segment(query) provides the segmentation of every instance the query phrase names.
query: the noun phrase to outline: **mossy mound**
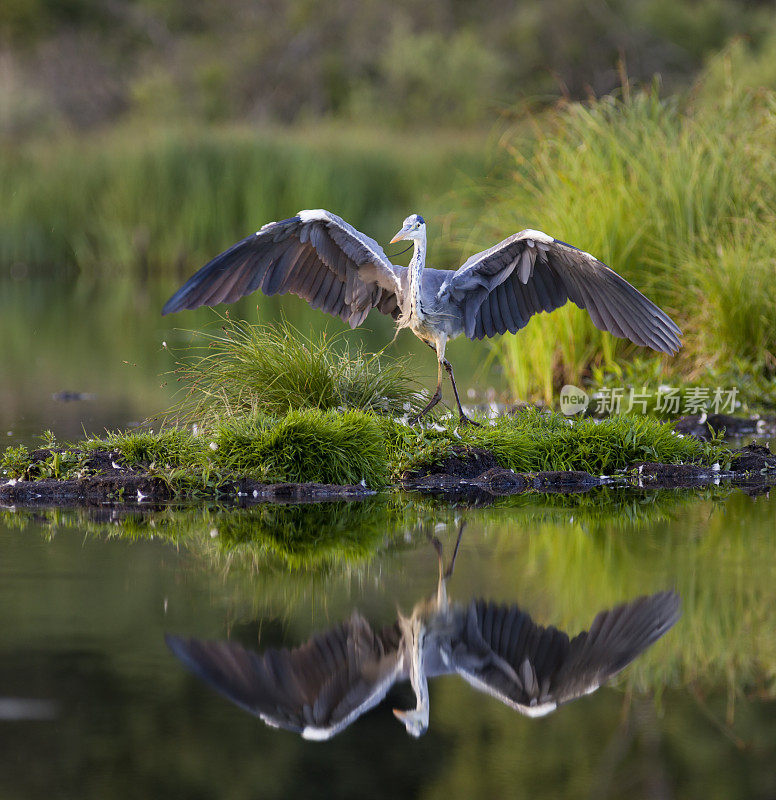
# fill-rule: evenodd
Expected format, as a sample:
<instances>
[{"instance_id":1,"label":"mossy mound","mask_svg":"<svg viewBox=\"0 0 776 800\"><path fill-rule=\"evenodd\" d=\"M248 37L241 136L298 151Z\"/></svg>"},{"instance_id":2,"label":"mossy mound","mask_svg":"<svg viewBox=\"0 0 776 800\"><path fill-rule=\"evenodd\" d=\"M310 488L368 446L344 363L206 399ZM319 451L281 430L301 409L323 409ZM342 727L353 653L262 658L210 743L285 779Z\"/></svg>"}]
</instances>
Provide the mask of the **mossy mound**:
<instances>
[{"instance_id":1,"label":"mossy mound","mask_svg":"<svg viewBox=\"0 0 776 800\"><path fill-rule=\"evenodd\" d=\"M0 477L19 480L81 480L96 476L139 475L162 482L172 496L208 495L230 490L236 493L247 480L268 484L281 482L347 485L359 484L378 490L407 476L443 472L448 462L464 463L472 474L497 467L519 473L584 472L594 476L609 475L640 463L689 464L726 470L733 454L718 440L706 442L676 434L671 426L644 417L619 417L604 421L580 420L570 421L558 415L527 410L476 426L460 426L453 420L416 427L369 411L334 412L309 409L291 411L281 417L257 414L227 417L206 431L172 426L157 432L112 433L68 446L49 441L47 447L31 452L23 447L7 449L0 459Z\"/></svg>"}]
</instances>

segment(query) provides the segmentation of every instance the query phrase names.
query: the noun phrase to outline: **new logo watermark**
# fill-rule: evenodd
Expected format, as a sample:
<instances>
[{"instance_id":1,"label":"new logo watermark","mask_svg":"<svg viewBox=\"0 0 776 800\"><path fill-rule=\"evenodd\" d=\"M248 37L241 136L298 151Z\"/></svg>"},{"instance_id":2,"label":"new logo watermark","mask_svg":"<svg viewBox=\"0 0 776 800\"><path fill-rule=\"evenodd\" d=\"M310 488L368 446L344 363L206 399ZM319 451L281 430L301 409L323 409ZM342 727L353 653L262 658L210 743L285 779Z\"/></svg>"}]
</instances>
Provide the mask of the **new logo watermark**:
<instances>
[{"instance_id":1,"label":"new logo watermark","mask_svg":"<svg viewBox=\"0 0 776 800\"><path fill-rule=\"evenodd\" d=\"M573 385L566 385L563 386L560 392L560 410L564 415L571 416L586 410L589 404L590 399L585 391Z\"/></svg>"},{"instance_id":2,"label":"new logo watermark","mask_svg":"<svg viewBox=\"0 0 776 800\"><path fill-rule=\"evenodd\" d=\"M585 411L592 404L592 412L598 415L607 415L623 413L655 413L667 415L694 415L732 413L742 404L737 399L738 389L721 387L687 387L683 388L661 385L654 391L644 386L640 392L630 387L602 387L590 396L582 389L573 385L564 385L560 393L560 411L568 417Z\"/></svg>"}]
</instances>

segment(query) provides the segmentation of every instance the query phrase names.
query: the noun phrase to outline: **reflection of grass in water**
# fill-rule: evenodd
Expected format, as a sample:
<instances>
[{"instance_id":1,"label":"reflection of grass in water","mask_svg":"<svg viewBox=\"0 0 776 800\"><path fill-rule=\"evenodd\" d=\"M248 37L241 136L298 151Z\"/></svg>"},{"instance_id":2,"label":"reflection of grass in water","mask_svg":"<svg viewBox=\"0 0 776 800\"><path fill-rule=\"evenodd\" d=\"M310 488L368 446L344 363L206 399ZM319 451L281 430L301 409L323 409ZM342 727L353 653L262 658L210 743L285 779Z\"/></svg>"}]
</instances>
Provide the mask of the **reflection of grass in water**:
<instances>
[{"instance_id":1,"label":"reflection of grass in water","mask_svg":"<svg viewBox=\"0 0 776 800\"><path fill-rule=\"evenodd\" d=\"M168 508L158 511L119 511L113 519L109 513L87 509L50 509L35 511L0 509L0 522L11 528L24 528L31 517L55 527L71 527L84 530L90 535L131 541L158 539L186 549L212 567L249 571L329 571L338 568L348 570L367 563L379 552L395 544L393 532L411 529L423 505L408 506L377 497L362 501L301 504L261 504L248 508Z\"/></svg>"},{"instance_id":2,"label":"reflection of grass in water","mask_svg":"<svg viewBox=\"0 0 776 800\"><path fill-rule=\"evenodd\" d=\"M252 569L266 568L267 563L294 570L305 570L343 566L351 567L369 562L379 550L390 542L390 526L395 522L387 503L381 499L355 503L341 502L304 505L262 505L248 513L231 512L219 514L214 520L218 535L214 548L209 553L217 563L230 563L236 554Z\"/></svg>"},{"instance_id":3,"label":"reflection of grass in water","mask_svg":"<svg viewBox=\"0 0 776 800\"><path fill-rule=\"evenodd\" d=\"M456 600L466 601L463 590L523 605L540 620L575 632L590 624L593 612L659 589L675 588L682 597L683 617L676 629L629 668L623 683L639 689L659 689L663 685L727 686L732 709L737 693L755 690L770 698L776 696L776 631L771 620L775 601L771 506L725 490L708 490L701 500L691 492L666 491L643 503L635 494L609 490L593 495L523 497L505 508L458 510L470 522L450 592ZM269 607L287 614L301 596L326 598L314 588L318 575L341 586L376 562L385 592L406 591L406 575L386 570L383 558L405 547L427 546L422 530L431 531L440 518L450 525L450 508L398 498L375 498L365 503L312 506L262 506L244 510L170 509L121 517L116 524L94 521L94 511L38 511L33 516L55 526L72 527L94 536L134 540L155 538L189 549L196 565L229 575L229 590L235 605L262 615ZM0 523L24 529L33 512L0 510ZM488 559L467 556L468 547L487 547ZM425 554L433 574L433 557Z\"/></svg>"},{"instance_id":4,"label":"reflection of grass in water","mask_svg":"<svg viewBox=\"0 0 776 800\"><path fill-rule=\"evenodd\" d=\"M653 529L645 535L624 522L625 516L604 513L579 514L576 510L561 523L546 516L538 534L519 541L527 573L538 577L539 594L545 596L559 623L577 631L592 621L578 609L602 608L659 588L676 588L683 600L683 616L672 637L658 644L630 668L625 682L642 690L670 684L726 685L732 702L739 692L755 689L770 697L776 696L776 631L772 623L772 607L776 599L772 539L772 508L766 503L755 504L739 492L728 497L725 504L715 505L718 493L708 492L708 502L692 502L692 494L675 496L672 509L670 493L647 516ZM493 548L515 547L514 524L498 522L490 530ZM625 505L621 510L625 515L645 508ZM733 505L745 507L733 514L725 513Z\"/></svg>"}]
</instances>

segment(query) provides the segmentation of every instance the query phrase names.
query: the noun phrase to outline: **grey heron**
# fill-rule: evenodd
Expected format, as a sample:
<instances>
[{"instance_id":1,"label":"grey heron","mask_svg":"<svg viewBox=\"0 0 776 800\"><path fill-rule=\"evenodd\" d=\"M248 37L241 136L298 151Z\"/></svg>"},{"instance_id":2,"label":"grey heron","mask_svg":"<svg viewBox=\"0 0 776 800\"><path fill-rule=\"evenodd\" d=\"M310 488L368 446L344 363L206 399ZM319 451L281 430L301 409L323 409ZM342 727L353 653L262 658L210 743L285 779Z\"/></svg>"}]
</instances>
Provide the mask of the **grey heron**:
<instances>
[{"instance_id":1,"label":"grey heron","mask_svg":"<svg viewBox=\"0 0 776 800\"><path fill-rule=\"evenodd\" d=\"M504 605L481 599L464 604L450 603L445 585L453 567L443 572L440 554L440 572L436 595L417 604L408 618L400 614L396 623L376 631L356 610L347 621L293 649L268 649L261 655L230 641L206 641L166 636L167 645L189 670L237 705L261 718L267 725L293 731L310 740L327 740L339 733L366 712L381 703L395 682L409 680L416 697L415 709L393 711L411 736L418 737L428 729L430 708L428 678L456 673L472 686L531 718L545 715L565 703L592 692L627 665L675 624L680 614L679 596L669 591L639 598L598 614L589 629L572 638L556 627L542 627L516 604Z\"/></svg>"},{"instance_id":2,"label":"grey heron","mask_svg":"<svg viewBox=\"0 0 776 800\"><path fill-rule=\"evenodd\" d=\"M670 317L614 271L588 253L537 230L526 229L469 258L457 271L426 267L426 222L418 213L408 216L391 242L411 240L414 251L408 267L393 265L378 243L329 211L319 209L302 211L289 219L270 223L226 250L195 273L166 303L161 314L232 302L259 289L266 295L293 293L307 300L311 306L341 318L354 328L362 323L372 308L393 317L399 328L407 328L436 351L438 363L437 389L416 419L420 419L441 400L444 369L448 373L462 422L470 422L462 407L450 362L445 357L446 342L462 334L472 340L520 330L535 313L552 311L570 301L587 311L597 328L671 355L681 347L681 332Z\"/></svg>"}]
</instances>

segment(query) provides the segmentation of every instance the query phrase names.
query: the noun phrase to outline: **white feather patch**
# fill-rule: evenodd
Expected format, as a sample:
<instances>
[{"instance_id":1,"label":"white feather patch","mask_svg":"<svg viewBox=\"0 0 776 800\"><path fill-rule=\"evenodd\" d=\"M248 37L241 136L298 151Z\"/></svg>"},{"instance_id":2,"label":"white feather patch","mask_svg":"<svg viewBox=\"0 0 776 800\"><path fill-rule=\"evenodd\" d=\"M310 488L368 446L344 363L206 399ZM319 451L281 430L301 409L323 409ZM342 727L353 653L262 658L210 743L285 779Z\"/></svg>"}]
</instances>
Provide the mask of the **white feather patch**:
<instances>
[{"instance_id":1,"label":"white feather patch","mask_svg":"<svg viewBox=\"0 0 776 800\"><path fill-rule=\"evenodd\" d=\"M526 238L535 240L535 242L541 242L547 244L552 244L555 240L546 234L540 231L532 229L526 229L520 232L520 238Z\"/></svg>"},{"instance_id":2,"label":"white feather patch","mask_svg":"<svg viewBox=\"0 0 776 800\"><path fill-rule=\"evenodd\" d=\"M315 209L311 210L301 210L297 215L301 221L306 223L312 221L326 221L330 219L328 212L323 209Z\"/></svg>"},{"instance_id":3,"label":"white feather patch","mask_svg":"<svg viewBox=\"0 0 776 800\"><path fill-rule=\"evenodd\" d=\"M520 705L519 708L520 712L532 718L537 718L545 716L553 711L557 708L557 704L553 701L544 703L535 705L536 706L528 706Z\"/></svg>"},{"instance_id":4,"label":"white feather patch","mask_svg":"<svg viewBox=\"0 0 776 800\"><path fill-rule=\"evenodd\" d=\"M304 728L301 735L304 739L312 741L324 741L332 737L333 729L331 728L314 728L309 726Z\"/></svg>"}]
</instances>

